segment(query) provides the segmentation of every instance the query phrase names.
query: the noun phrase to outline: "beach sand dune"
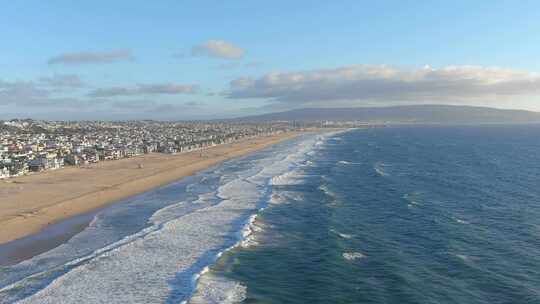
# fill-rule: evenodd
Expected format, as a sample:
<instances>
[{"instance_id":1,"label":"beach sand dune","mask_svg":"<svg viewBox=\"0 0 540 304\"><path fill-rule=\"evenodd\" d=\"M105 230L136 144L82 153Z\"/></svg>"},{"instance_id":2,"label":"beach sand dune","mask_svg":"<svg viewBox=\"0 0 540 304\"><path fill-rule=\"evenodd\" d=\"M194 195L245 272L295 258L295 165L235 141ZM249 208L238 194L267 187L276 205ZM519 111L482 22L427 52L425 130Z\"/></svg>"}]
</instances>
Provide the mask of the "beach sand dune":
<instances>
[{"instance_id":1,"label":"beach sand dune","mask_svg":"<svg viewBox=\"0 0 540 304\"><path fill-rule=\"evenodd\" d=\"M153 153L132 158L98 163L85 167L68 167L58 170L20 177L0 182L0 244L8 242L37 232L49 225L70 217L97 209L120 200L172 182L226 160L253 152L298 135L300 133L287 133L278 135L245 140L230 144L217 146L200 151L196 151L175 155Z\"/></svg>"}]
</instances>

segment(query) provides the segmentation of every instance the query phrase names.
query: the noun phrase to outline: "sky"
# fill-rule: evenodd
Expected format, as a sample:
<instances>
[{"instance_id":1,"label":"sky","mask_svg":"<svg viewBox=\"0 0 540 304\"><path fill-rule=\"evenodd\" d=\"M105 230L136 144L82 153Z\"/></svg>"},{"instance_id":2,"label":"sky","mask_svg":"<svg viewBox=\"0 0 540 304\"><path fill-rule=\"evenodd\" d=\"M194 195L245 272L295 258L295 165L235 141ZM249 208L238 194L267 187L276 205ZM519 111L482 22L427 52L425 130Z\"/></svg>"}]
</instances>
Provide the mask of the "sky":
<instances>
[{"instance_id":1,"label":"sky","mask_svg":"<svg viewBox=\"0 0 540 304\"><path fill-rule=\"evenodd\" d=\"M27 1L5 1L0 13L0 119L19 118L57 119L62 120L89 119L119 120L134 119L183 120L234 117L308 107L349 107L415 104L444 104L471 105L540 111L540 3L536 1L359 1L97 1Z\"/></svg>"}]
</instances>

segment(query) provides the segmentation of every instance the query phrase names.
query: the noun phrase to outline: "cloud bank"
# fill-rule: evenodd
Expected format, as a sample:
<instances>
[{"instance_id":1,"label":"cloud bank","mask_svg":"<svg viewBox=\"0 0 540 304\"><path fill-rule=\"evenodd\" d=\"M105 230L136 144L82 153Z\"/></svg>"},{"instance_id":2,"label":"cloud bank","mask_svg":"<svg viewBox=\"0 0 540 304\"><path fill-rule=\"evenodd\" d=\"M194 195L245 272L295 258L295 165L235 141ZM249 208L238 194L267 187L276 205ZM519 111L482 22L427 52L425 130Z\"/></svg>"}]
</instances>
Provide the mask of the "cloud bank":
<instances>
[{"instance_id":1,"label":"cloud bank","mask_svg":"<svg viewBox=\"0 0 540 304\"><path fill-rule=\"evenodd\" d=\"M31 82L24 81L8 82L0 80L0 105L14 104L25 105L29 105L40 104L49 99L50 95L49 90L42 88L38 87L35 83Z\"/></svg>"},{"instance_id":2,"label":"cloud bank","mask_svg":"<svg viewBox=\"0 0 540 304\"><path fill-rule=\"evenodd\" d=\"M233 99L254 98L262 98L279 103L300 104L317 104L335 101L352 101L360 104L371 102L403 102L410 103L433 102L470 102L477 101L488 102L515 96L540 96L540 74L530 72L492 67L472 66L449 66L437 69L429 66L416 69L406 69L383 65L353 65L337 68L295 72L273 72L259 78L245 77L238 78L230 82L230 89L226 96Z\"/></svg>"},{"instance_id":3,"label":"cloud bank","mask_svg":"<svg viewBox=\"0 0 540 304\"><path fill-rule=\"evenodd\" d=\"M205 56L226 59L239 59L243 57L245 53L245 50L229 42L221 40L210 40L202 44L197 45L192 48L191 53L194 56Z\"/></svg>"},{"instance_id":4,"label":"cloud bank","mask_svg":"<svg viewBox=\"0 0 540 304\"><path fill-rule=\"evenodd\" d=\"M61 75L57 74L49 77L42 77L39 79L41 83L52 87L61 88L79 88L84 86L83 82L78 75L73 74L69 74Z\"/></svg>"},{"instance_id":5,"label":"cloud bank","mask_svg":"<svg viewBox=\"0 0 540 304\"><path fill-rule=\"evenodd\" d=\"M133 58L131 51L126 49L122 49L118 50L106 51L98 52L88 51L69 53L62 54L58 56L50 58L48 61L48 65L54 65L58 64L69 65L97 64L107 64L122 61L132 60Z\"/></svg>"},{"instance_id":6,"label":"cloud bank","mask_svg":"<svg viewBox=\"0 0 540 304\"><path fill-rule=\"evenodd\" d=\"M167 84L140 84L135 86L129 86L123 87L121 86L105 88L100 88L92 91L88 93L88 96L93 97L108 97L123 96L146 95L153 95L166 94L170 95L183 94L190 94L194 93L198 91L198 85Z\"/></svg>"}]
</instances>

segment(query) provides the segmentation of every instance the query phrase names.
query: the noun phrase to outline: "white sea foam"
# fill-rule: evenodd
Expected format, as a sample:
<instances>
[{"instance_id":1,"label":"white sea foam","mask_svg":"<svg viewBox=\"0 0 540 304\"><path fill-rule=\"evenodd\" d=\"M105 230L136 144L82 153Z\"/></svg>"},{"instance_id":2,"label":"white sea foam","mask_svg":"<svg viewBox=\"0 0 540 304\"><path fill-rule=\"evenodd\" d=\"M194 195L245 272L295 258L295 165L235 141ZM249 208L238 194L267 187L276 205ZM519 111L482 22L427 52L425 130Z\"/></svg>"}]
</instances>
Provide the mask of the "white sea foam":
<instances>
[{"instance_id":1,"label":"white sea foam","mask_svg":"<svg viewBox=\"0 0 540 304\"><path fill-rule=\"evenodd\" d=\"M302 183L302 176L300 176L297 172L293 171L290 171L283 174L276 176L271 179L271 185L289 185L298 183Z\"/></svg>"},{"instance_id":2,"label":"white sea foam","mask_svg":"<svg viewBox=\"0 0 540 304\"><path fill-rule=\"evenodd\" d=\"M272 194L269 201L270 204L281 204L286 203L286 197L277 193L272 193Z\"/></svg>"},{"instance_id":3,"label":"white sea foam","mask_svg":"<svg viewBox=\"0 0 540 304\"><path fill-rule=\"evenodd\" d=\"M469 224L469 222L458 218L457 217L453 217L453 218L457 223L462 224Z\"/></svg>"},{"instance_id":4,"label":"white sea foam","mask_svg":"<svg viewBox=\"0 0 540 304\"><path fill-rule=\"evenodd\" d=\"M420 192L416 191L415 191L411 193L407 193L402 196L402 198L408 202L408 205L406 205L410 208L415 208L413 207L422 205L418 200Z\"/></svg>"},{"instance_id":5,"label":"white sea foam","mask_svg":"<svg viewBox=\"0 0 540 304\"><path fill-rule=\"evenodd\" d=\"M334 229L329 230L342 238L347 239L351 239L353 236L350 234L341 233L338 231Z\"/></svg>"},{"instance_id":6,"label":"white sea foam","mask_svg":"<svg viewBox=\"0 0 540 304\"><path fill-rule=\"evenodd\" d=\"M469 261L469 257L463 254L455 254L455 256L464 261Z\"/></svg>"},{"instance_id":7,"label":"white sea foam","mask_svg":"<svg viewBox=\"0 0 540 304\"><path fill-rule=\"evenodd\" d=\"M208 250L218 249L229 238L228 233L234 228L233 224L242 213L255 208L256 201L252 200L256 197L248 183L235 180L221 189L221 196L230 198L217 205L208 207L164 223L161 228L97 256L53 281L51 285L20 303L75 303L79 302L90 303L162 302L172 293L189 294L192 287L188 283L192 275L190 267L207 255ZM178 290L173 290L167 279L176 277L182 287ZM232 191L239 194L239 199L234 199ZM239 187L243 190L238 193Z\"/></svg>"},{"instance_id":8,"label":"white sea foam","mask_svg":"<svg viewBox=\"0 0 540 304\"><path fill-rule=\"evenodd\" d=\"M245 248L251 247L257 245L254 232L257 231L256 225L255 224L257 216L257 214L253 214L248 220L244 226L240 233L240 238L239 236L240 241L238 245Z\"/></svg>"},{"instance_id":9,"label":"white sea foam","mask_svg":"<svg viewBox=\"0 0 540 304\"><path fill-rule=\"evenodd\" d=\"M337 197L336 193L335 193L329 189L327 185L323 184L322 184L317 188L322 191L328 196L332 198L336 198Z\"/></svg>"},{"instance_id":10,"label":"white sea foam","mask_svg":"<svg viewBox=\"0 0 540 304\"><path fill-rule=\"evenodd\" d=\"M219 204L202 209L179 218L174 218L174 212L178 205L173 205L156 212L150 221L156 224L139 233L126 238L123 242L116 244L109 251L101 250L67 273L51 282L51 284L34 295L22 301L21 303L47 303L106 302L110 303L141 302L161 302L171 293L189 294L191 286L187 283L192 276L191 267L211 250L218 248L226 241L236 219L248 210L256 211L256 204L262 194L253 183L238 178L221 186L217 195L224 200ZM167 278L176 277L182 287L178 290L172 290ZM209 199L211 194L198 196L200 200ZM116 296L118 290L124 290L121 296Z\"/></svg>"},{"instance_id":11,"label":"white sea foam","mask_svg":"<svg viewBox=\"0 0 540 304\"><path fill-rule=\"evenodd\" d=\"M354 261L354 260L366 258L367 256L360 252L346 252L342 254L343 258L349 261Z\"/></svg>"},{"instance_id":12,"label":"white sea foam","mask_svg":"<svg viewBox=\"0 0 540 304\"><path fill-rule=\"evenodd\" d=\"M196 291L188 303L239 303L245 299L246 288L237 282L209 273L201 277L198 282ZM305 141L300 146L296 153L290 155L284 159L270 164L258 173L247 179L253 182L259 184L263 176L273 175L269 182L269 185L289 185L302 183L303 178L307 177L291 165L301 166L303 162L306 163L305 158L311 151L314 145L318 145L319 142ZM257 220L257 214L251 216L247 221L239 236L240 240L233 246L226 250L229 250L237 246L249 247L258 245L256 232L260 232L264 229ZM302 198L289 196L287 191L280 191L280 194L272 193L268 202L269 205L274 204L281 204L293 200ZM264 210L267 207L262 207L260 211Z\"/></svg>"},{"instance_id":13,"label":"white sea foam","mask_svg":"<svg viewBox=\"0 0 540 304\"><path fill-rule=\"evenodd\" d=\"M207 285L215 280L207 280L207 266L215 261L227 247L242 245L242 241L252 238L258 228L255 215L246 219L246 223L236 238L231 238L238 230L238 220L259 210L260 199L265 195L265 188L271 178L294 170L314 147L316 140L308 138L289 150L269 154L267 158L253 163L263 169L251 168L237 174L223 174L219 180L221 185L217 190L199 195L198 200L192 203L203 204L202 208L187 214L177 215L183 202L168 206L156 212L149 220L151 226L82 257L73 260L62 266L71 265L66 272L57 277L46 286L19 303L146 303L165 302L171 299L184 299L189 297L193 291L195 283L199 284L197 290L213 288ZM221 290L220 295L234 289L233 296L217 297L216 303L241 299L243 287L235 283L233 288L216 286L213 290ZM0 292L10 289L25 289L22 281L4 287ZM284 178L301 180L306 177L297 171Z\"/></svg>"},{"instance_id":14,"label":"white sea foam","mask_svg":"<svg viewBox=\"0 0 540 304\"><path fill-rule=\"evenodd\" d=\"M209 273L207 273L198 281L198 285L196 291L193 296L188 302L190 304L230 304L242 302L246 297L246 287L239 283L229 279Z\"/></svg>"},{"instance_id":15,"label":"white sea foam","mask_svg":"<svg viewBox=\"0 0 540 304\"><path fill-rule=\"evenodd\" d=\"M422 205L418 202L413 200L411 200L407 205L408 208L415 208L417 207Z\"/></svg>"},{"instance_id":16,"label":"white sea foam","mask_svg":"<svg viewBox=\"0 0 540 304\"><path fill-rule=\"evenodd\" d=\"M337 162L339 163L337 164L344 165L358 165L361 163L348 161L342 160Z\"/></svg>"},{"instance_id":17,"label":"white sea foam","mask_svg":"<svg viewBox=\"0 0 540 304\"><path fill-rule=\"evenodd\" d=\"M157 225L177 218L188 202L182 200L181 202L167 206L157 211L150 217L149 222ZM196 200L190 202L188 203L200 205L201 207L208 206L217 201L218 199L215 191L200 194Z\"/></svg>"},{"instance_id":18,"label":"white sea foam","mask_svg":"<svg viewBox=\"0 0 540 304\"><path fill-rule=\"evenodd\" d=\"M386 166L388 166L381 162L378 162L374 164L373 168L378 175L381 176L388 176L391 175L387 172L386 172L384 167Z\"/></svg>"}]
</instances>

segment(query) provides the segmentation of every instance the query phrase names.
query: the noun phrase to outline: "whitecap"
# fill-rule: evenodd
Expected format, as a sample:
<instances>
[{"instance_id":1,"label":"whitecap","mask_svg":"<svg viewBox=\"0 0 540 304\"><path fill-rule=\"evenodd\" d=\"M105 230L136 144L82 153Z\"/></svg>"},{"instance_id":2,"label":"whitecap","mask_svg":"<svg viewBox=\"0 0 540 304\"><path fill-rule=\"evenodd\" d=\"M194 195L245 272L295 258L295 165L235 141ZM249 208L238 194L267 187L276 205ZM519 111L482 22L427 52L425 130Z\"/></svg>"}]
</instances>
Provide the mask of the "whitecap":
<instances>
[{"instance_id":1,"label":"whitecap","mask_svg":"<svg viewBox=\"0 0 540 304\"><path fill-rule=\"evenodd\" d=\"M350 234L341 233L338 231L334 229L329 230L334 233L340 237L346 239L350 239L354 236Z\"/></svg>"},{"instance_id":2,"label":"whitecap","mask_svg":"<svg viewBox=\"0 0 540 304\"><path fill-rule=\"evenodd\" d=\"M469 259L470 258L466 255L462 254L455 254L455 256L464 261L468 261Z\"/></svg>"},{"instance_id":3,"label":"whitecap","mask_svg":"<svg viewBox=\"0 0 540 304\"><path fill-rule=\"evenodd\" d=\"M346 165L358 165L361 163L357 162L354 162L342 160L337 162L339 163L337 164Z\"/></svg>"},{"instance_id":4,"label":"whitecap","mask_svg":"<svg viewBox=\"0 0 540 304\"><path fill-rule=\"evenodd\" d=\"M384 167L387 166L387 165L381 162L376 162L373 167L373 168L378 175L384 177L384 176L388 176L390 175L389 173L385 171Z\"/></svg>"},{"instance_id":5,"label":"whitecap","mask_svg":"<svg viewBox=\"0 0 540 304\"><path fill-rule=\"evenodd\" d=\"M329 197L335 199L337 198L337 194L331 190L330 190L326 184L322 184L317 188L322 191Z\"/></svg>"},{"instance_id":6,"label":"whitecap","mask_svg":"<svg viewBox=\"0 0 540 304\"><path fill-rule=\"evenodd\" d=\"M462 224L469 224L469 222L458 218L457 217L453 217L453 218L457 223Z\"/></svg>"},{"instance_id":7,"label":"whitecap","mask_svg":"<svg viewBox=\"0 0 540 304\"><path fill-rule=\"evenodd\" d=\"M272 204L282 204L287 202L286 197L277 193L272 193L271 197L270 195L269 203Z\"/></svg>"},{"instance_id":8,"label":"whitecap","mask_svg":"<svg viewBox=\"0 0 540 304\"><path fill-rule=\"evenodd\" d=\"M417 199L420 193L421 192L415 191L411 192L413 193L407 193L402 196L402 198L408 202L408 205L406 205L410 208L414 208L413 207L422 205Z\"/></svg>"},{"instance_id":9,"label":"whitecap","mask_svg":"<svg viewBox=\"0 0 540 304\"><path fill-rule=\"evenodd\" d=\"M366 255L360 252L346 252L342 254L343 258L344 258L349 261L353 261L358 259L362 259L367 257Z\"/></svg>"},{"instance_id":10,"label":"whitecap","mask_svg":"<svg viewBox=\"0 0 540 304\"><path fill-rule=\"evenodd\" d=\"M188 302L190 304L203 304L201 303L210 304L229 304L240 303L246 299L247 288L240 283L226 278L209 273L207 273L199 279L197 288L194 294Z\"/></svg>"}]
</instances>

